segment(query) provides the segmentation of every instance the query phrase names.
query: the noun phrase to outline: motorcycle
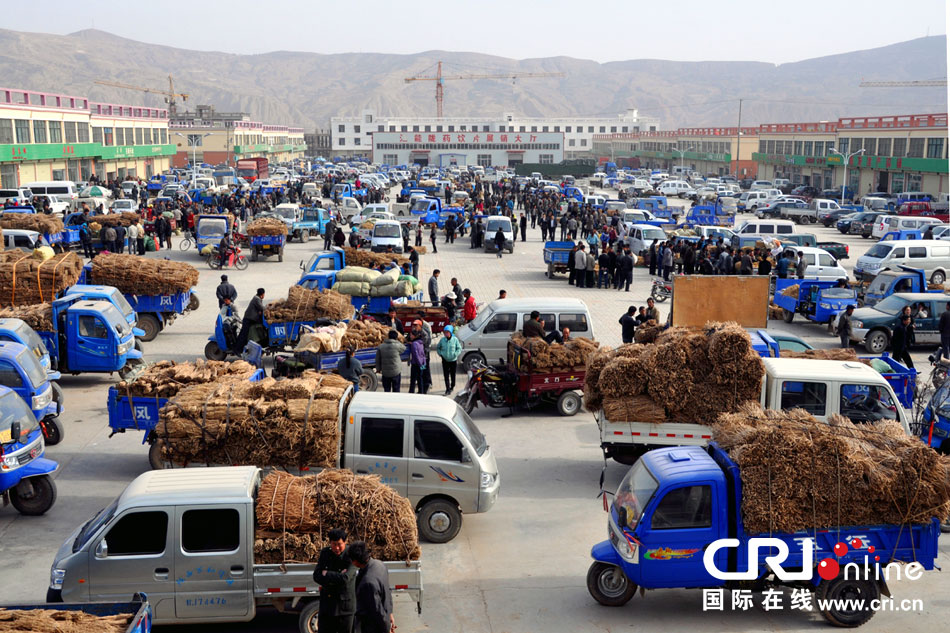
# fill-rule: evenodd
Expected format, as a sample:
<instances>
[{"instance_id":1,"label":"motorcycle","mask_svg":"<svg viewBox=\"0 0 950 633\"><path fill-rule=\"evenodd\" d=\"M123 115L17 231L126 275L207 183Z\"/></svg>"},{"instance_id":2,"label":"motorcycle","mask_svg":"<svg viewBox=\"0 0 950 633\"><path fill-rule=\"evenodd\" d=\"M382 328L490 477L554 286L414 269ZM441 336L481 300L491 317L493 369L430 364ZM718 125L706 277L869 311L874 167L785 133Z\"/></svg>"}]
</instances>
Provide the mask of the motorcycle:
<instances>
[{"instance_id":1,"label":"motorcycle","mask_svg":"<svg viewBox=\"0 0 950 633\"><path fill-rule=\"evenodd\" d=\"M56 486L50 475L58 469L57 463L44 457L45 448L41 430L28 406L11 390L0 388L0 410L3 420L0 424L4 428L0 433L0 451L3 455L3 469L0 473L0 508L10 502L22 515L33 516L43 515L56 501Z\"/></svg>"},{"instance_id":2,"label":"motorcycle","mask_svg":"<svg viewBox=\"0 0 950 633\"><path fill-rule=\"evenodd\" d=\"M950 369L950 358L946 358L942 356L942 350L938 350L935 354L929 355L928 358L932 366L931 377L932 384L935 389L939 389L947 380Z\"/></svg>"},{"instance_id":3,"label":"motorcycle","mask_svg":"<svg viewBox=\"0 0 950 633\"><path fill-rule=\"evenodd\" d=\"M482 362L475 362L468 374L469 378L467 384L454 398L455 402L469 414L473 411L477 404L490 408L509 408L510 412L503 417L511 416L518 397L516 386L518 381L511 379L505 371L489 366Z\"/></svg>"},{"instance_id":4,"label":"motorcycle","mask_svg":"<svg viewBox=\"0 0 950 633\"><path fill-rule=\"evenodd\" d=\"M234 247L229 253L224 268L234 267L238 270L245 270L248 266L248 261L246 256L242 255L240 247ZM207 262L210 268L214 270L219 270L222 268L220 255L217 247L215 247L207 258Z\"/></svg>"},{"instance_id":5,"label":"motorcycle","mask_svg":"<svg viewBox=\"0 0 950 633\"><path fill-rule=\"evenodd\" d=\"M653 279L653 283L651 291L651 297L658 302L663 302L672 296L673 288L672 282L666 281L661 278Z\"/></svg>"}]
</instances>

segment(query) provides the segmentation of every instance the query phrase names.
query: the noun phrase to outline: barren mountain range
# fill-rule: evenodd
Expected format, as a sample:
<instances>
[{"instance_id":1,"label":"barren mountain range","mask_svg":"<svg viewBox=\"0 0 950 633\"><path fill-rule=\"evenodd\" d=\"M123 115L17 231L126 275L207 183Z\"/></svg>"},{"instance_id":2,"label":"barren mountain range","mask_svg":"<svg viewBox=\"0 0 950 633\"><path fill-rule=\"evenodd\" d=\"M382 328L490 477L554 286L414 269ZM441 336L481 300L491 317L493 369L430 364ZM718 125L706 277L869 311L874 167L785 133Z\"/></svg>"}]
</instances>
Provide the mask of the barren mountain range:
<instances>
[{"instance_id":1,"label":"barren mountain range","mask_svg":"<svg viewBox=\"0 0 950 633\"><path fill-rule=\"evenodd\" d=\"M92 100L162 106L161 96L96 85L97 78L164 90L169 73L174 76L176 90L191 95L186 105L211 104L219 111L245 111L258 121L325 129L331 116L358 114L366 106L383 115L435 115L434 82L404 83L404 77L434 73L434 64L441 59L452 74L559 72L564 77L505 80L486 79L445 82L445 116L500 116L504 111L526 116L615 115L630 107L660 118L664 130L684 126L735 126L739 99L743 97L742 124L828 120L838 117L947 111L947 88L859 88L860 79L896 81L947 77L947 36L926 37L883 47L777 65L759 62L684 62L644 59L605 63L566 57L516 60L477 53L430 51L409 55L360 53L324 54L283 51L254 55L194 51L138 42L96 30L86 30L63 36L0 30L0 75L3 86L89 96ZM630 38L630 55L638 55L635 36Z\"/></svg>"}]
</instances>

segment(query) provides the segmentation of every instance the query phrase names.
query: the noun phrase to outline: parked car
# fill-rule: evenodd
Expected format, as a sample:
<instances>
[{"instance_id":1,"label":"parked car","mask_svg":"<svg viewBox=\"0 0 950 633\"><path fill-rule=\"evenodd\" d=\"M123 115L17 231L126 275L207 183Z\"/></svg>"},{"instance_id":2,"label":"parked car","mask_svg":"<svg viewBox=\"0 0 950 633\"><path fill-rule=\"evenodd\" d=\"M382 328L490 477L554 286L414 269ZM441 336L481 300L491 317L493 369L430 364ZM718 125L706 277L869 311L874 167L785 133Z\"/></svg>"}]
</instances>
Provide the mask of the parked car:
<instances>
[{"instance_id":1,"label":"parked car","mask_svg":"<svg viewBox=\"0 0 950 633\"><path fill-rule=\"evenodd\" d=\"M851 209L839 208L834 210L819 212L818 217L818 221L826 227L830 227L837 224L839 220L846 216L857 213Z\"/></svg>"},{"instance_id":2,"label":"parked car","mask_svg":"<svg viewBox=\"0 0 950 633\"><path fill-rule=\"evenodd\" d=\"M820 196L821 192L818 188L808 185L802 185L792 189L790 193L793 195L805 197L807 199Z\"/></svg>"}]
</instances>

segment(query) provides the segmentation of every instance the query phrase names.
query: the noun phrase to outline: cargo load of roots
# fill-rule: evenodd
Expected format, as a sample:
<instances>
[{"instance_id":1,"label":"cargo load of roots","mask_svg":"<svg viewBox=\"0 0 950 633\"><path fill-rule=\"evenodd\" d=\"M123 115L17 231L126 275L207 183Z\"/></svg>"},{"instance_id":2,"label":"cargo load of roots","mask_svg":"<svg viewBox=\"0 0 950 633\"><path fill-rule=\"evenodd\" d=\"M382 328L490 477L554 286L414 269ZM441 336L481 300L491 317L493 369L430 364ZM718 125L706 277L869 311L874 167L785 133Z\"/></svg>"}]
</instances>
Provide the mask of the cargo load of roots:
<instances>
[{"instance_id":1,"label":"cargo load of roots","mask_svg":"<svg viewBox=\"0 0 950 633\"><path fill-rule=\"evenodd\" d=\"M309 332L302 334L294 350L319 353L330 352L337 352L351 348L357 350L377 347L386 339L391 328L385 324L373 321L364 321L354 320L347 323L342 323L316 328L316 332ZM403 341L403 337L400 333L398 340Z\"/></svg>"},{"instance_id":2,"label":"cargo load of roots","mask_svg":"<svg viewBox=\"0 0 950 633\"><path fill-rule=\"evenodd\" d=\"M266 319L269 323L313 321L323 318L334 320L350 319L355 311L349 297L332 290L308 289L298 285L289 287L288 297L274 301L266 306L264 314Z\"/></svg>"},{"instance_id":3,"label":"cargo load of roots","mask_svg":"<svg viewBox=\"0 0 950 633\"><path fill-rule=\"evenodd\" d=\"M288 234L287 224L282 219L268 216L256 218L247 225L246 234L250 236L279 236Z\"/></svg>"},{"instance_id":4,"label":"cargo load of roots","mask_svg":"<svg viewBox=\"0 0 950 633\"><path fill-rule=\"evenodd\" d=\"M82 261L76 254L71 252L58 254L43 261L33 258L31 254L18 250L0 252L0 307L6 307L47 302L51 302L65 289L77 283L82 269Z\"/></svg>"},{"instance_id":5,"label":"cargo load of roots","mask_svg":"<svg viewBox=\"0 0 950 633\"><path fill-rule=\"evenodd\" d=\"M934 517L944 520L950 512L950 456L940 455L917 438L907 434L897 421L886 420L872 424L856 424L841 415L831 415L827 422L818 421L801 409L785 411L764 410L756 403L746 403L734 413L721 415L713 426L714 438L739 466L743 493L742 516L747 533L784 532L829 528L842 525L857 525L927 523Z\"/></svg>"},{"instance_id":6,"label":"cargo load of roots","mask_svg":"<svg viewBox=\"0 0 950 633\"><path fill-rule=\"evenodd\" d=\"M223 376L214 382L191 385L182 389L161 409L156 434L161 443L163 460L180 465L196 464L249 465L286 468L331 467L337 465L341 432L338 414L341 400L352 383L337 375L306 371L298 378L277 381L270 377L254 383Z\"/></svg>"},{"instance_id":7,"label":"cargo load of roots","mask_svg":"<svg viewBox=\"0 0 950 633\"><path fill-rule=\"evenodd\" d=\"M0 218L0 227L10 229L16 229L31 230L46 234L57 234L63 232L64 226L62 219L56 216L41 213L37 214L15 213L4 213Z\"/></svg>"},{"instance_id":8,"label":"cargo load of roots","mask_svg":"<svg viewBox=\"0 0 950 633\"><path fill-rule=\"evenodd\" d=\"M21 305L0 309L0 318L17 318L22 320L35 331L49 332L53 331L52 314L52 307L50 303L39 303L41 304Z\"/></svg>"},{"instance_id":9,"label":"cargo load of roots","mask_svg":"<svg viewBox=\"0 0 950 633\"><path fill-rule=\"evenodd\" d=\"M511 335L512 343L527 350L530 355L530 363L528 367L534 372L565 371L583 371L587 364L590 357L599 347L598 342L583 338L573 338L563 344L555 343L547 343L544 339L537 337L526 338L520 334ZM509 347L509 352L513 351L514 347ZM513 360L509 356L509 363Z\"/></svg>"},{"instance_id":10,"label":"cargo load of roots","mask_svg":"<svg viewBox=\"0 0 950 633\"><path fill-rule=\"evenodd\" d=\"M391 263L395 263L400 266L409 261L408 256L398 254L384 253L375 253L366 250L349 247L344 247L346 264L349 266L356 266L368 268L377 268L381 265L388 265Z\"/></svg>"},{"instance_id":11,"label":"cargo load of roots","mask_svg":"<svg viewBox=\"0 0 950 633\"><path fill-rule=\"evenodd\" d=\"M98 224L101 229L107 226L116 226L120 225L126 227L141 222L141 216L136 212L123 212L118 214L113 213L102 215L96 215L91 217L90 228L93 222Z\"/></svg>"},{"instance_id":12,"label":"cargo load of roots","mask_svg":"<svg viewBox=\"0 0 950 633\"><path fill-rule=\"evenodd\" d=\"M157 295L176 294L189 291L198 284L199 272L195 267L187 263L158 259L149 259L135 255L121 254L103 252L93 259L89 277L90 283L117 287L120 292L139 295Z\"/></svg>"},{"instance_id":13,"label":"cargo load of roots","mask_svg":"<svg viewBox=\"0 0 950 633\"><path fill-rule=\"evenodd\" d=\"M168 398L175 396L181 390L191 385L215 382L227 376L239 380L247 380L256 373L257 368L245 361L241 360L230 362L198 359L193 362L160 361L149 366L132 381L121 381L117 386L120 394L126 396Z\"/></svg>"},{"instance_id":14,"label":"cargo load of roots","mask_svg":"<svg viewBox=\"0 0 950 633\"><path fill-rule=\"evenodd\" d=\"M585 406L592 411L602 409L608 420L660 423L665 421L712 424L720 413L735 411L746 400L758 400L765 370L761 358L752 348L749 334L736 323L709 322L700 331L677 327L661 331L651 344L627 344L612 350L599 350L590 356L585 377Z\"/></svg>"},{"instance_id":15,"label":"cargo load of roots","mask_svg":"<svg viewBox=\"0 0 950 633\"><path fill-rule=\"evenodd\" d=\"M105 615L101 616L76 610L36 609L13 609L0 607L0 633L125 633L134 617L132 614Z\"/></svg>"},{"instance_id":16,"label":"cargo load of roots","mask_svg":"<svg viewBox=\"0 0 950 633\"><path fill-rule=\"evenodd\" d=\"M321 549L329 545L328 533L331 529L340 528L346 531L349 540L365 540L373 557L383 560L417 560L421 556L415 513L409 500L381 482L379 475L357 475L346 469L327 469L316 475L300 477L274 471L265 477L258 493L254 558L257 564L271 564L287 562L316 563Z\"/></svg>"}]
</instances>

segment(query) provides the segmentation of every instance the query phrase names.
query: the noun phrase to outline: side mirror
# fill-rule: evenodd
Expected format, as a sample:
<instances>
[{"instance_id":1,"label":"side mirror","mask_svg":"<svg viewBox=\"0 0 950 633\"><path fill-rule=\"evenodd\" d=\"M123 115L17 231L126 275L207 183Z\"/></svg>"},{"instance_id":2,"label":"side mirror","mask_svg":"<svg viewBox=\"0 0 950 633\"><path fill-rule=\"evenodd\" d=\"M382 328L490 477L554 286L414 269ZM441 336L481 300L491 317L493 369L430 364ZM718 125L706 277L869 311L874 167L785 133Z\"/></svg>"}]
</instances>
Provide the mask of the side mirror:
<instances>
[{"instance_id":1,"label":"side mirror","mask_svg":"<svg viewBox=\"0 0 950 633\"><path fill-rule=\"evenodd\" d=\"M19 442L21 434L21 423L18 421L11 423L11 438L13 442Z\"/></svg>"},{"instance_id":2,"label":"side mirror","mask_svg":"<svg viewBox=\"0 0 950 633\"><path fill-rule=\"evenodd\" d=\"M108 557L108 547L107 542L104 537L97 545L95 551L95 557L100 559Z\"/></svg>"},{"instance_id":3,"label":"side mirror","mask_svg":"<svg viewBox=\"0 0 950 633\"><path fill-rule=\"evenodd\" d=\"M299 267L302 271L304 268L304 264L302 260L301 259L299 263Z\"/></svg>"},{"instance_id":4,"label":"side mirror","mask_svg":"<svg viewBox=\"0 0 950 633\"><path fill-rule=\"evenodd\" d=\"M467 448L463 446L462 448L461 457L461 463L471 463L471 460L472 461Z\"/></svg>"}]
</instances>

